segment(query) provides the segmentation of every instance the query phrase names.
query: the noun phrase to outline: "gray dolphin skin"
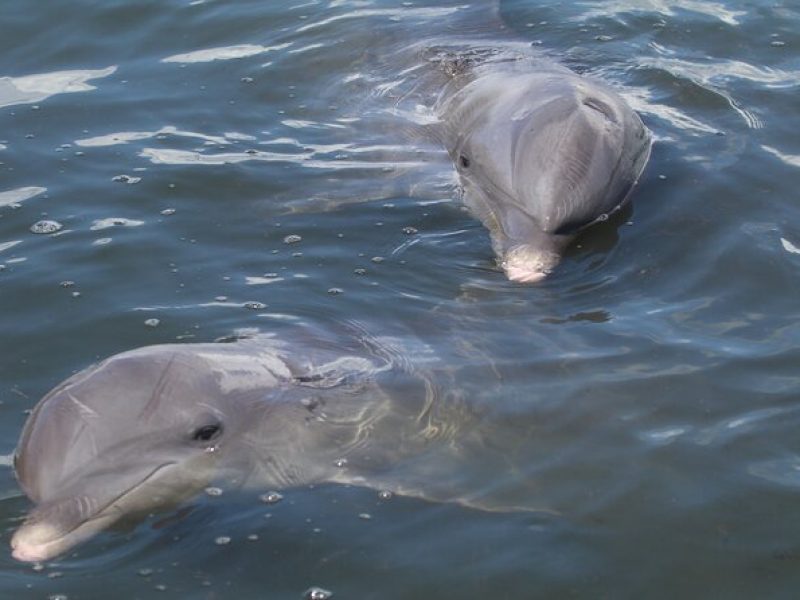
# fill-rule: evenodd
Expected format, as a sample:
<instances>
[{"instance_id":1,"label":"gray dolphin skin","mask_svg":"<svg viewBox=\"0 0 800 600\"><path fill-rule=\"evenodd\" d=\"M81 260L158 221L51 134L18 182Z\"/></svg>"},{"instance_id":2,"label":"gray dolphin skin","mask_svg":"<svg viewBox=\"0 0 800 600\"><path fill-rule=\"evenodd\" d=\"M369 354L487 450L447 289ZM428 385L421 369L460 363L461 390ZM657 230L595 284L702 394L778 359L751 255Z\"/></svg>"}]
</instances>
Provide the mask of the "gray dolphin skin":
<instances>
[{"instance_id":1,"label":"gray dolphin skin","mask_svg":"<svg viewBox=\"0 0 800 600\"><path fill-rule=\"evenodd\" d=\"M555 65L531 70L524 66L488 64L465 77L457 77L447 86L436 108L441 120L441 137L459 173L466 204L490 231L495 254L509 279L519 282L534 282L543 279L557 265L564 250L581 230L605 218L623 205L645 167L650 154L651 136L641 120L618 93L605 85Z\"/></svg>"},{"instance_id":2,"label":"gray dolphin skin","mask_svg":"<svg viewBox=\"0 0 800 600\"><path fill-rule=\"evenodd\" d=\"M434 405L425 380L403 373L392 361L375 353L320 350L321 344L290 354L280 342L260 336L258 340L221 343L152 346L118 354L67 379L40 400L25 424L15 455L15 470L22 489L36 505L11 540L13 557L22 561L42 561L55 557L124 518L172 508L213 484L226 488L282 489L320 482L346 483L445 501L459 499L444 477L434 477L443 487L424 491L414 483L428 479L428 473L413 474L402 465L405 458L417 456L438 439L442 447L457 446L455 431L437 425ZM444 461L441 472L454 472L451 464Z\"/></svg>"}]
</instances>

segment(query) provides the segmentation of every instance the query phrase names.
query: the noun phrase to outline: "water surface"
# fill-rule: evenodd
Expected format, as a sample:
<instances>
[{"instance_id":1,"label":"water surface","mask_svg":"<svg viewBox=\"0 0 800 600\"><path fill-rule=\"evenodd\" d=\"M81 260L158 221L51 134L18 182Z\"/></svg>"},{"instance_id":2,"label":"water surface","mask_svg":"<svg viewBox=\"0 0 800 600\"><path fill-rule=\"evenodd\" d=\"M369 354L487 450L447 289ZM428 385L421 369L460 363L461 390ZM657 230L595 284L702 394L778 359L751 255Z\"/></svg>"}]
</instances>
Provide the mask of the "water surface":
<instances>
[{"instance_id":1,"label":"water surface","mask_svg":"<svg viewBox=\"0 0 800 600\"><path fill-rule=\"evenodd\" d=\"M498 471L496 461L466 460L462 473L486 489L523 480L539 513L487 512L411 498L380 499L375 490L329 486L286 491L281 503L266 507L251 494L198 499L187 512L98 537L58 560L33 569L0 552L0 595L17 597L122 598L300 598L308 587L321 586L342 598L793 597L800 583L800 447L798 277L800 273L800 161L798 95L800 84L800 11L794 2L701 2L686 0L473 3L430 0L177 1L36 3L7 0L0 9L0 449L0 512L3 548L30 505L15 483L9 460L28 409L62 378L104 356L146 344L213 340L246 330L282 335L378 335L412 356L435 356L455 394L474 409L501 444L486 451L514 467ZM431 86L417 87L437 49L469 36L499 48L518 44L618 87L656 137L651 162L628 210L582 236L552 279L538 286L511 285L495 267L487 231L460 207L453 169L438 143L423 134ZM55 235L35 235L29 227L44 218L64 225Z\"/></svg>"}]
</instances>

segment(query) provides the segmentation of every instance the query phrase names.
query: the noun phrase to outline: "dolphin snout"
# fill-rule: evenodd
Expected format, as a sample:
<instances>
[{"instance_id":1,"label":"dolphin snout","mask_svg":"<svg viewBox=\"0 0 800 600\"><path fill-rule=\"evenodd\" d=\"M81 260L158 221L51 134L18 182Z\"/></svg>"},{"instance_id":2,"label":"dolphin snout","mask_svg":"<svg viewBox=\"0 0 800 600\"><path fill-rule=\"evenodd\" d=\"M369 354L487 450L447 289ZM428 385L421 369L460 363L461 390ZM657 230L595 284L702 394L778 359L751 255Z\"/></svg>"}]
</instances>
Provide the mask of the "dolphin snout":
<instances>
[{"instance_id":1,"label":"dolphin snout","mask_svg":"<svg viewBox=\"0 0 800 600\"><path fill-rule=\"evenodd\" d=\"M13 536L11 542L12 556L18 560L29 562L47 560L92 535L100 524L92 522L98 507L96 500L87 496L76 496L43 505L34 509L22 525Z\"/></svg>"},{"instance_id":2,"label":"dolphin snout","mask_svg":"<svg viewBox=\"0 0 800 600\"><path fill-rule=\"evenodd\" d=\"M59 549L55 548L61 535L59 528L45 522L25 524L14 534L11 541L12 555L15 559L26 562L38 562L46 560L59 553Z\"/></svg>"},{"instance_id":3,"label":"dolphin snout","mask_svg":"<svg viewBox=\"0 0 800 600\"><path fill-rule=\"evenodd\" d=\"M539 249L529 245L520 245L514 247L506 253L501 265L509 280L521 283L536 283L546 278L560 261L560 256L554 252Z\"/></svg>"}]
</instances>

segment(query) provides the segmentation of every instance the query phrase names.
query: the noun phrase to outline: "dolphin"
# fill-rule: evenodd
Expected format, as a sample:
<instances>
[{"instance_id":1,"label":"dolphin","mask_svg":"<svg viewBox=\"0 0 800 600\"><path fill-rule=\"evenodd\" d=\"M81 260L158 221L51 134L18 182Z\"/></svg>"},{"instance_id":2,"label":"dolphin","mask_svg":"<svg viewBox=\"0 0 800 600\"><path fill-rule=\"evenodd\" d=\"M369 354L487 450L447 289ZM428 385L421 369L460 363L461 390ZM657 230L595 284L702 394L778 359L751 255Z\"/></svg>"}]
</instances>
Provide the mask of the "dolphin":
<instances>
[{"instance_id":1,"label":"dolphin","mask_svg":"<svg viewBox=\"0 0 800 600\"><path fill-rule=\"evenodd\" d=\"M582 229L605 219L625 203L650 158L651 136L639 117L618 93L604 84L554 64L518 60L514 62L491 62L454 73L434 107L440 121L437 133L457 168L465 204L490 231L493 248L508 279L519 282L541 281L557 265L565 249Z\"/></svg>"},{"instance_id":2,"label":"dolphin","mask_svg":"<svg viewBox=\"0 0 800 600\"><path fill-rule=\"evenodd\" d=\"M43 561L55 557L122 520L173 508L212 485L233 489L282 489L323 482L346 483L435 500L471 503L452 482L460 476L455 466L466 441L474 438L467 429L454 425L461 417L455 402L448 415L436 401L430 381L399 365L399 359L372 344L349 349L332 344L291 351L279 340L263 337L229 343L155 345L117 354L72 376L44 396L29 415L15 453L15 470L21 489L36 504L11 540L12 556L21 561Z\"/></svg>"}]
</instances>

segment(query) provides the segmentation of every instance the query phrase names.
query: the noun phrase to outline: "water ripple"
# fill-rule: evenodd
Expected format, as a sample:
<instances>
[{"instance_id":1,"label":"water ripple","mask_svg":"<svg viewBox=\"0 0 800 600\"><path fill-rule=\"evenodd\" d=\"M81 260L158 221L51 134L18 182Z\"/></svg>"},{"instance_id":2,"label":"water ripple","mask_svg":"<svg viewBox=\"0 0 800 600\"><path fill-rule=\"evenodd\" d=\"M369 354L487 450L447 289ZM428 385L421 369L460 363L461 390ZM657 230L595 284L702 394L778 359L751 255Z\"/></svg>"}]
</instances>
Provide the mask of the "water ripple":
<instances>
[{"instance_id":1,"label":"water ripple","mask_svg":"<svg viewBox=\"0 0 800 600\"><path fill-rule=\"evenodd\" d=\"M4 242L0 242L0 252L3 252L21 243L21 240L13 240L15 241Z\"/></svg>"},{"instance_id":2,"label":"water ripple","mask_svg":"<svg viewBox=\"0 0 800 600\"><path fill-rule=\"evenodd\" d=\"M762 149L766 151L776 157L789 166L796 167L800 168L800 155L796 155L788 154L782 152L773 147L765 145L762 145Z\"/></svg>"},{"instance_id":3,"label":"water ripple","mask_svg":"<svg viewBox=\"0 0 800 600\"><path fill-rule=\"evenodd\" d=\"M47 187L29 186L10 190L4 192L0 192L0 207L6 206L15 205L41 194L47 191Z\"/></svg>"},{"instance_id":4,"label":"water ripple","mask_svg":"<svg viewBox=\"0 0 800 600\"><path fill-rule=\"evenodd\" d=\"M800 488L800 456L792 456L792 457L763 461L750 465L747 470L751 475L779 485L796 488Z\"/></svg>"},{"instance_id":5,"label":"water ripple","mask_svg":"<svg viewBox=\"0 0 800 600\"><path fill-rule=\"evenodd\" d=\"M593 0L584 0L577 3L591 8L581 16L573 19L579 21L612 15L647 12L654 12L671 17L678 17L677 11L687 11L718 19L729 25L734 26L740 24L740 17L747 15L746 11L730 9L723 3L700 0L611 0L607 1Z\"/></svg>"},{"instance_id":6,"label":"water ripple","mask_svg":"<svg viewBox=\"0 0 800 600\"><path fill-rule=\"evenodd\" d=\"M161 62L170 63L202 63L220 60L228 60L248 57L266 53L285 49L293 45L289 42L272 46L268 46L249 44L236 45L211 48L173 55L162 59Z\"/></svg>"},{"instance_id":7,"label":"water ripple","mask_svg":"<svg viewBox=\"0 0 800 600\"><path fill-rule=\"evenodd\" d=\"M118 69L115 65L103 69L93 70L80 70L60 71L17 77L0 77L0 107L4 107L19 104L40 102L56 94L90 91L96 88L86 82L94 79L103 78L112 74Z\"/></svg>"},{"instance_id":8,"label":"water ripple","mask_svg":"<svg viewBox=\"0 0 800 600\"><path fill-rule=\"evenodd\" d=\"M200 139L210 144L221 145L231 144L231 140L252 139L250 135L227 133L223 136L212 136L194 132L178 130L175 126L165 126L158 130L152 131L122 131L89 138L76 140L75 144L82 147L100 147L117 145L166 135Z\"/></svg>"},{"instance_id":9,"label":"water ripple","mask_svg":"<svg viewBox=\"0 0 800 600\"><path fill-rule=\"evenodd\" d=\"M387 17L391 19L407 18L407 17L423 19L427 19L444 18L459 11L461 7L454 7L450 8L444 7L430 7L414 8L407 6L402 8L372 9L367 9L353 10L343 14L336 15L313 22L307 24L297 28L296 33L302 33L311 30L320 28L339 21L353 19L361 19L373 17ZM332 7L337 5L337 3L331 3Z\"/></svg>"}]
</instances>

